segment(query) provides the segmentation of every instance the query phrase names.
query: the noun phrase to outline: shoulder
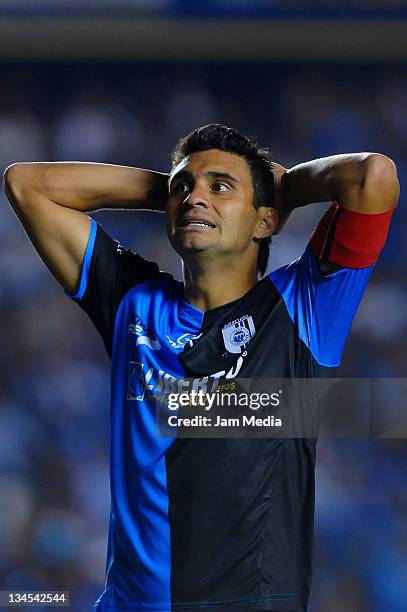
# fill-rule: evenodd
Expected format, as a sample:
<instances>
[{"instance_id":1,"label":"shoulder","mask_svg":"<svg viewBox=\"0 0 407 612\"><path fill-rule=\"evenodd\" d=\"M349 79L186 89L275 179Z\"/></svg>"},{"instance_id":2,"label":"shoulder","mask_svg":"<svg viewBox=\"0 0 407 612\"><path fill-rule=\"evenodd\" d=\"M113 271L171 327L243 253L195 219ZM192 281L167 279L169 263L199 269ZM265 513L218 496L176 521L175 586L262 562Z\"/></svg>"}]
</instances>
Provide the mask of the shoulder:
<instances>
[{"instance_id":1,"label":"shoulder","mask_svg":"<svg viewBox=\"0 0 407 612\"><path fill-rule=\"evenodd\" d=\"M182 298L183 292L183 283L175 279L172 274L163 271L159 271L153 278L148 278L143 281L131 286L127 292L127 296L137 296L138 299L147 299L163 305L166 303L178 302Z\"/></svg>"},{"instance_id":2,"label":"shoulder","mask_svg":"<svg viewBox=\"0 0 407 612\"><path fill-rule=\"evenodd\" d=\"M276 270L269 275L269 279L277 290L285 304L290 317L297 327L300 339L303 340L319 363L326 366L334 366L339 365L343 349L350 327L374 266L358 269L342 267L338 270L327 274L321 271L315 255L308 245L301 257L291 263Z\"/></svg>"}]
</instances>

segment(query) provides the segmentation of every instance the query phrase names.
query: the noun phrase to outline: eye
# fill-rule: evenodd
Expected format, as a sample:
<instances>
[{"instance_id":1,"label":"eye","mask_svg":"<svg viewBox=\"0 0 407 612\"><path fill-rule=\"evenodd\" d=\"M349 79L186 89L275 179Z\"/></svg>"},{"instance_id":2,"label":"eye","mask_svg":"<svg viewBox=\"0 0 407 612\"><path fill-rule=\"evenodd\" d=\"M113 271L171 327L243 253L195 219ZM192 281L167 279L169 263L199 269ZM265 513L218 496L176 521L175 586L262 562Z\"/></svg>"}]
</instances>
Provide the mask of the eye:
<instances>
[{"instance_id":1,"label":"eye","mask_svg":"<svg viewBox=\"0 0 407 612\"><path fill-rule=\"evenodd\" d=\"M225 183L218 181L214 183L212 187L214 191L219 192L225 192L229 190L230 190L230 186Z\"/></svg>"},{"instance_id":2,"label":"eye","mask_svg":"<svg viewBox=\"0 0 407 612\"><path fill-rule=\"evenodd\" d=\"M190 188L188 183L182 181L178 181L174 186L171 191L171 194L179 194L186 193L189 189Z\"/></svg>"}]
</instances>

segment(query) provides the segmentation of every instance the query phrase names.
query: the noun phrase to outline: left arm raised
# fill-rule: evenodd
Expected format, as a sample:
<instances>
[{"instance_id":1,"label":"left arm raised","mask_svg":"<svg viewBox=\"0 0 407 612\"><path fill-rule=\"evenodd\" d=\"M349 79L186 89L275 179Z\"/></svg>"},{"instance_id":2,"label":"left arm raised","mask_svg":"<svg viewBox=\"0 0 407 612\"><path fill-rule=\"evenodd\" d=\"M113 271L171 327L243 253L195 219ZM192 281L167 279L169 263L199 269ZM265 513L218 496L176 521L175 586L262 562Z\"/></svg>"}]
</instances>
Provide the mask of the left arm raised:
<instances>
[{"instance_id":1,"label":"left arm raised","mask_svg":"<svg viewBox=\"0 0 407 612\"><path fill-rule=\"evenodd\" d=\"M397 203L400 191L396 167L393 161L386 156L378 153L359 153L336 155L314 160L299 164L283 172L281 179L281 196L283 209L289 213L295 208L315 202L336 201L346 208L353 211L368 214L383 213L394 207Z\"/></svg>"}]
</instances>

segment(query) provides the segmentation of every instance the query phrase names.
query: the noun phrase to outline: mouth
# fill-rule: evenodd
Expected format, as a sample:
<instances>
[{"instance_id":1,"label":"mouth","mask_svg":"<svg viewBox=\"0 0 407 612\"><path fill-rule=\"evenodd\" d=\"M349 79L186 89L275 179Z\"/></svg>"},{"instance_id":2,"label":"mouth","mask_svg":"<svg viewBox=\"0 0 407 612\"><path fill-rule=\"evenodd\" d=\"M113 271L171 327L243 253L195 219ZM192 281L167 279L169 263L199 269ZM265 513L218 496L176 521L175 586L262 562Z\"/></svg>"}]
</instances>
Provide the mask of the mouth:
<instances>
[{"instance_id":1,"label":"mouth","mask_svg":"<svg viewBox=\"0 0 407 612\"><path fill-rule=\"evenodd\" d=\"M216 227L212 222L206 219L202 218L198 218L194 217L195 218L188 218L183 220L177 227L177 229L199 230L200 229L212 229Z\"/></svg>"}]
</instances>

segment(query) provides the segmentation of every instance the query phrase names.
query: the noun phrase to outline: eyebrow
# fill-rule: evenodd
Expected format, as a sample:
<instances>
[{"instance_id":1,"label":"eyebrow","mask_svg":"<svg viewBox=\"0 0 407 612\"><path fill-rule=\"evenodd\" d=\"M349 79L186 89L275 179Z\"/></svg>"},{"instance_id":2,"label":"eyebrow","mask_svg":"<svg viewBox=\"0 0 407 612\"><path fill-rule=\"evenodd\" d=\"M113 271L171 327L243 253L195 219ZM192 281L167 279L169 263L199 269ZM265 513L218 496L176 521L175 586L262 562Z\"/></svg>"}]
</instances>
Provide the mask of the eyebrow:
<instances>
[{"instance_id":1,"label":"eyebrow","mask_svg":"<svg viewBox=\"0 0 407 612\"><path fill-rule=\"evenodd\" d=\"M239 183L239 180L233 176L226 172L209 171L204 174L208 176L215 178L225 178L230 180L235 183Z\"/></svg>"},{"instance_id":2,"label":"eyebrow","mask_svg":"<svg viewBox=\"0 0 407 612\"><path fill-rule=\"evenodd\" d=\"M223 178L229 180L239 185L239 180L227 172L207 171L204 176L219 179ZM169 179L170 185L174 181L180 179L187 179L192 180L193 176L191 172L187 170L182 170Z\"/></svg>"},{"instance_id":3,"label":"eyebrow","mask_svg":"<svg viewBox=\"0 0 407 612\"><path fill-rule=\"evenodd\" d=\"M186 170L181 170L181 171L169 177L169 184L170 186L173 181L180 179L192 179L193 177L192 173L190 171Z\"/></svg>"}]
</instances>

